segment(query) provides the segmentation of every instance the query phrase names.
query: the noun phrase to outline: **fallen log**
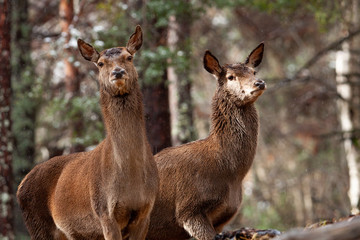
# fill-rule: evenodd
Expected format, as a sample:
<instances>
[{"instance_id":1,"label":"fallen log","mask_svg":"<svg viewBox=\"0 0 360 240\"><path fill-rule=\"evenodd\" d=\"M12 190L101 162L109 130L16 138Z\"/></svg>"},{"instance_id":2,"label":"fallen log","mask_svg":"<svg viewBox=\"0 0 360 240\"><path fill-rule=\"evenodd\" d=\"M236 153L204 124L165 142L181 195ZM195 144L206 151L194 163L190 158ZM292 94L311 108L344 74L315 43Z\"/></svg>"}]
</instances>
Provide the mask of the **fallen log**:
<instances>
[{"instance_id":1,"label":"fallen log","mask_svg":"<svg viewBox=\"0 0 360 240\"><path fill-rule=\"evenodd\" d=\"M311 239L322 240L360 240L360 216L355 216L343 221L328 225L317 228L309 229L310 228L299 230L301 229L295 229L285 233L273 239L276 240L307 240Z\"/></svg>"},{"instance_id":2,"label":"fallen log","mask_svg":"<svg viewBox=\"0 0 360 240\"><path fill-rule=\"evenodd\" d=\"M223 232L219 234L215 237L215 240L285 240L360 240L360 215L356 215L345 218L337 220L327 220L316 223L311 225L304 228L293 229L281 234L280 231L272 229L263 230L259 230L251 228L242 228L238 230L230 232Z\"/></svg>"}]
</instances>

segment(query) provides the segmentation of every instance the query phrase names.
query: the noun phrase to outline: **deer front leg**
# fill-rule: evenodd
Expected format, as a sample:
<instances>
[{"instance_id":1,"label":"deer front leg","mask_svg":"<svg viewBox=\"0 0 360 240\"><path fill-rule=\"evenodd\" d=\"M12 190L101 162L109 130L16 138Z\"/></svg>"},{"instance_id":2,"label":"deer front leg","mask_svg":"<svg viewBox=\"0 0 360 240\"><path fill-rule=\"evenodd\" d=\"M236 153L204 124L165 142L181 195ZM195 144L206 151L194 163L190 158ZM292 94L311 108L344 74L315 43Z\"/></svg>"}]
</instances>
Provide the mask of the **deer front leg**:
<instances>
[{"instance_id":1,"label":"deer front leg","mask_svg":"<svg viewBox=\"0 0 360 240\"><path fill-rule=\"evenodd\" d=\"M137 225L132 225L129 229L129 240L144 240L148 231L150 220L150 218L148 217L139 221Z\"/></svg>"},{"instance_id":2,"label":"deer front leg","mask_svg":"<svg viewBox=\"0 0 360 240\"><path fill-rule=\"evenodd\" d=\"M216 235L216 231L214 229L212 225L206 216L200 214L195 216L190 217L184 221L183 222L183 228L193 237L199 240L213 240Z\"/></svg>"},{"instance_id":3,"label":"deer front leg","mask_svg":"<svg viewBox=\"0 0 360 240\"><path fill-rule=\"evenodd\" d=\"M122 240L121 230L120 227L115 219L108 216L102 216L100 219L100 221L103 233L105 240Z\"/></svg>"},{"instance_id":4,"label":"deer front leg","mask_svg":"<svg viewBox=\"0 0 360 240\"><path fill-rule=\"evenodd\" d=\"M150 222L150 213L153 207L154 202L147 204L142 208L138 211L133 213L133 217L129 223L129 240L145 240L148 230Z\"/></svg>"}]
</instances>

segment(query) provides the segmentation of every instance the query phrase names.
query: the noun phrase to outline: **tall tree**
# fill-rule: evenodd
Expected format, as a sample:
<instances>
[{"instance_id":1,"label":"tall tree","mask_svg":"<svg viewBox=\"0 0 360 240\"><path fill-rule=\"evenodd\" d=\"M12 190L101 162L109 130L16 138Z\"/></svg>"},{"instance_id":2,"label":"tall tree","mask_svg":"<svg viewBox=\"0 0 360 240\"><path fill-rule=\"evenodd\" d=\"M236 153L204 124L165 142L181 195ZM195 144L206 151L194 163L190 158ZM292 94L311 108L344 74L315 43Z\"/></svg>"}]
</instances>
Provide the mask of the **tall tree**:
<instances>
[{"instance_id":1,"label":"tall tree","mask_svg":"<svg viewBox=\"0 0 360 240\"><path fill-rule=\"evenodd\" d=\"M13 122L12 128L14 136L14 149L16 149L13 154L14 162L15 179L19 182L24 176L30 170L34 163L35 153L35 126L37 110L39 103L36 92L37 90L34 72L34 68L31 57L31 42L32 26L29 22L28 9L28 0L13 0L13 22L12 26L14 30L13 48L12 53L12 58L16 64L12 64L13 100L12 116Z\"/></svg>"},{"instance_id":2,"label":"tall tree","mask_svg":"<svg viewBox=\"0 0 360 240\"><path fill-rule=\"evenodd\" d=\"M170 83L169 88L171 92L170 98L173 105L171 109L173 133L173 143L177 145L189 142L196 139L196 133L193 118L193 105L191 91L192 81L190 77L191 69L191 58L192 54L191 35L191 27L195 17L195 10L189 0L183 1L175 1L174 4L177 7L174 15L170 17L169 26L169 32L168 43L171 50L175 52L172 64L169 68L169 77Z\"/></svg>"},{"instance_id":3,"label":"tall tree","mask_svg":"<svg viewBox=\"0 0 360 240\"><path fill-rule=\"evenodd\" d=\"M73 65L75 55L74 50L70 45L71 35L71 29L73 23L74 15L74 5L73 0L61 0L59 7L60 23L62 34L64 38L64 52L63 50L64 58L64 70L65 92L66 90L65 98L71 101L74 97L78 97L80 94L80 80L78 77L78 69ZM71 140L75 135L81 136L83 132L82 115L79 111L70 122L69 131L69 136ZM74 143L67 152L78 152L84 150L84 146L80 144Z\"/></svg>"},{"instance_id":4,"label":"tall tree","mask_svg":"<svg viewBox=\"0 0 360 240\"><path fill-rule=\"evenodd\" d=\"M72 53L71 48L69 44L71 38L71 34L70 30L71 26L74 16L74 7L73 0L61 0L59 8L60 22L61 30L63 35L65 39L64 48L64 55L65 53L64 64L65 74L64 78L65 82L66 92L69 98L73 97L74 95L78 94L80 86L77 77L77 69L73 65L70 59L72 57Z\"/></svg>"},{"instance_id":5,"label":"tall tree","mask_svg":"<svg viewBox=\"0 0 360 240\"><path fill-rule=\"evenodd\" d=\"M343 144L345 152L345 157L348 164L350 181L349 194L351 204L353 212L359 212L360 185L359 162L359 146L356 147L355 129L360 130L360 105L359 101L360 97L360 72L359 68L360 60L360 56L359 52L360 36L356 36L349 41L343 43L341 47L337 52L336 57L336 72L337 92L341 98L338 101L339 120L343 134ZM351 32L359 29L360 25L359 21L360 1L358 0L354 0L350 1L341 1L341 7L342 13L344 17L342 25L342 34L347 35Z\"/></svg>"},{"instance_id":6,"label":"tall tree","mask_svg":"<svg viewBox=\"0 0 360 240\"><path fill-rule=\"evenodd\" d=\"M144 53L151 51L155 57L144 57L144 63L146 71L144 74L146 79L143 83L142 87L144 98L145 111L147 134L154 153L156 153L167 147L171 146L171 129L169 103L169 96L167 72L167 54L163 54L166 52L168 31L168 14L165 10L169 4L167 1L159 0L148 1L143 0L138 2L141 5L140 10L143 14L141 21L145 31L144 49L148 49ZM151 72L152 72L157 74L147 74Z\"/></svg>"},{"instance_id":7,"label":"tall tree","mask_svg":"<svg viewBox=\"0 0 360 240\"><path fill-rule=\"evenodd\" d=\"M162 73L157 78L152 81L144 82L142 88L144 99L146 123L147 134L154 154L167 147L171 146L171 125L170 121L169 98L169 93L167 79L167 72L166 65L163 65ZM156 28L156 33L153 41L147 41L149 45L149 49L153 49L154 50L160 46L166 46L167 31L167 27ZM149 30L147 36L151 36Z\"/></svg>"},{"instance_id":8,"label":"tall tree","mask_svg":"<svg viewBox=\"0 0 360 240\"><path fill-rule=\"evenodd\" d=\"M10 63L11 51L10 47L11 5L11 1L5 0L0 2L0 60L1 64L0 65L0 195L1 193L0 202L0 207L1 211L0 216L0 239L14 239L13 218L13 197L12 186L13 182L12 167L12 150L11 127L11 67Z\"/></svg>"}]
</instances>

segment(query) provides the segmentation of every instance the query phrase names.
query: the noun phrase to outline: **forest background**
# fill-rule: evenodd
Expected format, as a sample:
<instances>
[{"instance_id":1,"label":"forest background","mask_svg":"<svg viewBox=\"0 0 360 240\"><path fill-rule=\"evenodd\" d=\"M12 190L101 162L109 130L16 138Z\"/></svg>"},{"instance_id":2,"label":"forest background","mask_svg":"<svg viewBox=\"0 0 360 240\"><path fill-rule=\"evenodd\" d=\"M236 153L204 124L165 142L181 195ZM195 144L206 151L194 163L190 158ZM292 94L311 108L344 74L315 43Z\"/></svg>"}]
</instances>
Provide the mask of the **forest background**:
<instances>
[{"instance_id":1,"label":"forest background","mask_svg":"<svg viewBox=\"0 0 360 240\"><path fill-rule=\"evenodd\" d=\"M360 191L359 181L360 125L360 0L340 0L336 1L318 0L184 0L180 1L150 0L101 1L97 0L2 0L0 4L0 191L0 239L29 239L14 197L19 182L35 164L57 155L92 149L105 135L100 109L96 67L82 59L77 49L76 40L80 37L100 50L115 46L124 45L138 23L142 26L144 33L144 44L134 59L143 93L149 140L155 153L166 147L206 137L210 126L210 105L217 81L202 68L202 56L207 48L223 63L243 62L249 52L261 42L265 42L265 53L258 76L266 81L268 88L256 103L260 117L261 128L255 161L244 182L242 209L227 230L243 226L284 230L322 220L343 217L358 211Z\"/></svg>"}]
</instances>

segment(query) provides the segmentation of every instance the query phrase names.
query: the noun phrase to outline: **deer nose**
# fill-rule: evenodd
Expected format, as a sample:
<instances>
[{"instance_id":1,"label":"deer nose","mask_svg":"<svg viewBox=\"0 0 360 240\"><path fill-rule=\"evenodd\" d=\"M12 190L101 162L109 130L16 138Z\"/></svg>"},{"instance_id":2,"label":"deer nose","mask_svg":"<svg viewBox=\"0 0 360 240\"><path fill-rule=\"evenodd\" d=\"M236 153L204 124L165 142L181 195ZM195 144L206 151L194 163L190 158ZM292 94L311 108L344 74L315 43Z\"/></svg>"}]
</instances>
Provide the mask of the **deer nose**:
<instances>
[{"instance_id":1,"label":"deer nose","mask_svg":"<svg viewBox=\"0 0 360 240\"><path fill-rule=\"evenodd\" d=\"M255 86L262 90L265 89L266 84L265 83L263 80L258 80L255 82Z\"/></svg>"},{"instance_id":2,"label":"deer nose","mask_svg":"<svg viewBox=\"0 0 360 240\"><path fill-rule=\"evenodd\" d=\"M112 75L116 78L122 78L122 77L126 72L124 69L120 68L116 68L112 71Z\"/></svg>"}]
</instances>

